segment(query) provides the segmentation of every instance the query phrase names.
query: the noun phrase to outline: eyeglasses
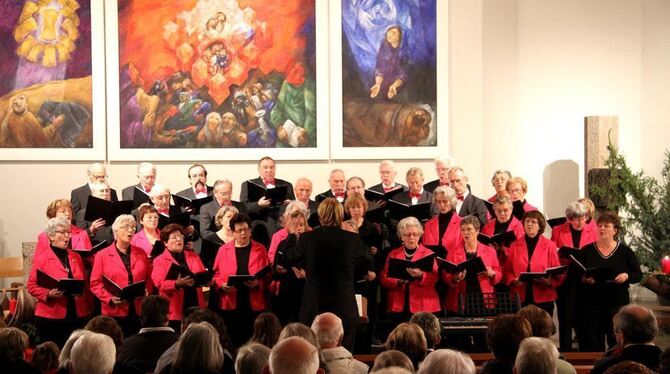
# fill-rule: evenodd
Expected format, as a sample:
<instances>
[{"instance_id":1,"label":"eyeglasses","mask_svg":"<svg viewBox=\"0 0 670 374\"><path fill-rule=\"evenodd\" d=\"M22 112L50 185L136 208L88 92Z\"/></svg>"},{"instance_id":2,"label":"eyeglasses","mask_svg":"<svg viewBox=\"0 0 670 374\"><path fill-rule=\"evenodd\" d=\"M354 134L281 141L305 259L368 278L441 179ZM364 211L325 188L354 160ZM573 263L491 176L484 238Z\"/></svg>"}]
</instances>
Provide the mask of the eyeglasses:
<instances>
[{"instance_id":1,"label":"eyeglasses","mask_svg":"<svg viewBox=\"0 0 670 374\"><path fill-rule=\"evenodd\" d=\"M126 225L119 227L127 231L133 231L133 233L136 229L136 227L135 226Z\"/></svg>"},{"instance_id":2,"label":"eyeglasses","mask_svg":"<svg viewBox=\"0 0 670 374\"><path fill-rule=\"evenodd\" d=\"M250 228L246 227L248 228L235 229L234 232L240 234L247 232L251 231L250 230Z\"/></svg>"},{"instance_id":3,"label":"eyeglasses","mask_svg":"<svg viewBox=\"0 0 670 374\"><path fill-rule=\"evenodd\" d=\"M184 238L184 236L182 235L170 235L168 239L169 240L183 240Z\"/></svg>"},{"instance_id":4,"label":"eyeglasses","mask_svg":"<svg viewBox=\"0 0 670 374\"><path fill-rule=\"evenodd\" d=\"M63 235L71 235L71 231L67 230L57 230L55 233Z\"/></svg>"}]
</instances>

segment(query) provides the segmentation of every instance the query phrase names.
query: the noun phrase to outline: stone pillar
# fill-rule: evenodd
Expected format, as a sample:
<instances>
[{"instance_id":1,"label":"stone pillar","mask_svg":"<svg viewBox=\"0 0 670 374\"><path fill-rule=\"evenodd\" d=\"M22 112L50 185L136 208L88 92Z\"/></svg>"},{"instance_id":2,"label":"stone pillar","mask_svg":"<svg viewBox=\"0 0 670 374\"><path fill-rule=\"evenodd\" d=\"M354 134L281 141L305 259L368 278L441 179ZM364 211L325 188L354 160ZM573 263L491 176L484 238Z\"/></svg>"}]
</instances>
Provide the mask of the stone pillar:
<instances>
[{"instance_id":1,"label":"stone pillar","mask_svg":"<svg viewBox=\"0 0 670 374\"><path fill-rule=\"evenodd\" d=\"M593 200L596 208L603 209L607 206L607 200L595 198L590 192L590 185L605 185L609 178L609 171L605 165L605 160L608 158L609 152L607 148L610 142L618 147L618 116L589 116L584 118L584 142L585 162L584 166L585 170L585 186L586 196Z\"/></svg>"}]
</instances>

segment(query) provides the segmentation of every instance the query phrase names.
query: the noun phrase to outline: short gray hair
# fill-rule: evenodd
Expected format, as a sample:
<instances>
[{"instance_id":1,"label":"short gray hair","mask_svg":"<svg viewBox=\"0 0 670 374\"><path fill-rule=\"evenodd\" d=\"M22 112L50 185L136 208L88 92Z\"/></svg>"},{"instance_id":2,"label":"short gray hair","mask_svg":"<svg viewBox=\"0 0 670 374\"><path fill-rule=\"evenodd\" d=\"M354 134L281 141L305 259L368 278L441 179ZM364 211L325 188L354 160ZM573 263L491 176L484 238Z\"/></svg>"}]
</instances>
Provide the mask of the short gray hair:
<instances>
[{"instance_id":1,"label":"short gray hair","mask_svg":"<svg viewBox=\"0 0 670 374\"><path fill-rule=\"evenodd\" d=\"M272 348L269 359L269 366L271 374L309 374L316 373L319 368L319 358L318 349L304 339L299 337L291 337L284 340L280 341Z\"/></svg>"},{"instance_id":2,"label":"short gray hair","mask_svg":"<svg viewBox=\"0 0 670 374\"><path fill-rule=\"evenodd\" d=\"M66 218L62 217L55 217L49 219L45 228L45 232L47 237L55 235L59 228L70 228L71 224Z\"/></svg>"},{"instance_id":3,"label":"short gray hair","mask_svg":"<svg viewBox=\"0 0 670 374\"><path fill-rule=\"evenodd\" d=\"M311 344L318 348L318 340L315 333L311 329L311 328L303 324L298 322L293 322L295 323L290 323L285 326L280 333L278 340L278 342L295 336L303 338Z\"/></svg>"},{"instance_id":4,"label":"short gray hair","mask_svg":"<svg viewBox=\"0 0 670 374\"><path fill-rule=\"evenodd\" d=\"M407 229L411 227L417 227L419 230L419 235L422 236L423 234L423 227L417 218L411 216L409 217L404 218L398 223L397 228L397 233L398 237L401 237L403 232Z\"/></svg>"},{"instance_id":5,"label":"short gray hair","mask_svg":"<svg viewBox=\"0 0 670 374\"><path fill-rule=\"evenodd\" d=\"M156 166L153 164L149 162L140 162L142 163L138 164L137 170L138 176L141 175L143 175L143 172L150 171L156 172Z\"/></svg>"},{"instance_id":6,"label":"short gray hair","mask_svg":"<svg viewBox=\"0 0 670 374\"><path fill-rule=\"evenodd\" d=\"M170 193L170 189L166 186L164 185L159 183L155 183L152 188L150 192L148 194L152 199L164 192Z\"/></svg>"},{"instance_id":7,"label":"short gray hair","mask_svg":"<svg viewBox=\"0 0 670 374\"><path fill-rule=\"evenodd\" d=\"M235 372L238 374L260 374L263 372L263 368L269 363L269 358L271 349L259 343L252 342L240 347L237 353L235 364Z\"/></svg>"},{"instance_id":8,"label":"short gray hair","mask_svg":"<svg viewBox=\"0 0 670 374\"><path fill-rule=\"evenodd\" d=\"M589 211L586 206L580 202L576 201L571 203L566 207L565 213L566 219L571 220L577 218L585 217Z\"/></svg>"},{"instance_id":9,"label":"short gray hair","mask_svg":"<svg viewBox=\"0 0 670 374\"><path fill-rule=\"evenodd\" d=\"M80 337L74 344L71 351L69 372L73 374L107 374L111 373L114 367L116 354L116 348L112 338L106 335L98 333L91 333Z\"/></svg>"},{"instance_id":10,"label":"short gray hair","mask_svg":"<svg viewBox=\"0 0 670 374\"><path fill-rule=\"evenodd\" d=\"M552 341L546 338L536 337L530 337L523 340L520 345L516 358L514 367L517 374L538 373L556 373L559 356L558 350Z\"/></svg>"},{"instance_id":11,"label":"short gray hair","mask_svg":"<svg viewBox=\"0 0 670 374\"><path fill-rule=\"evenodd\" d=\"M93 195L95 191L96 192L101 191L106 188L109 189L109 185L105 182L100 181L96 181L91 183L90 184L90 188Z\"/></svg>"},{"instance_id":12,"label":"short gray hair","mask_svg":"<svg viewBox=\"0 0 670 374\"><path fill-rule=\"evenodd\" d=\"M447 186L437 186L433 192L433 201L436 202L437 196L438 194L442 194L446 197L450 204L452 209L455 209L458 201L456 197L456 193L451 187Z\"/></svg>"},{"instance_id":13,"label":"short gray hair","mask_svg":"<svg viewBox=\"0 0 670 374\"><path fill-rule=\"evenodd\" d=\"M68 369L69 367L70 358L72 349L77 340L86 335L93 334L93 332L88 330L81 329L77 329L72 332L67 340L64 345L59 355L59 369Z\"/></svg>"},{"instance_id":14,"label":"short gray hair","mask_svg":"<svg viewBox=\"0 0 670 374\"><path fill-rule=\"evenodd\" d=\"M292 215L291 214L297 211L301 213L305 218L307 221L309 214L309 210L307 206L304 202L297 200L293 200L288 203L286 207L283 215L284 219L288 219L286 218Z\"/></svg>"},{"instance_id":15,"label":"short gray hair","mask_svg":"<svg viewBox=\"0 0 670 374\"><path fill-rule=\"evenodd\" d=\"M331 313L324 313L316 316L311 326L312 331L316 334L319 345L322 349L325 345L338 344L343 336L344 332L342 321L339 317ZM331 317L331 324L323 320Z\"/></svg>"},{"instance_id":16,"label":"short gray hair","mask_svg":"<svg viewBox=\"0 0 670 374\"><path fill-rule=\"evenodd\" d=\"M645 307L633 304L629 304L622 307L615 315L613 319L613 325L614 331L620 330L623 335L624 340L626 344L642 344L652 342L659 330L656 318L653 311Z\"/></svg>"},{"instance_id":17,"label":"short gray hair","mask_svg":"<svg viewBox=\"0 0 670 374\"><path fill-rule=\"evenodd\" d=\"M121 227L124 222L132 222L133 227L134 226L136 225L136 221L134 217L132 215L128 214L123 214L118 216L115 220L112 225L112 230L115 235L117 232Z\"/></svg>"},{"instance_id":18,"label":"short gray hair","mask_svg":"<svg viewBox=\"0 0 670 374\"><path fill-rule=\"evenodd\" d=\"M497 175L502 174L506 175L508 180L512 178L512 175L510 171L506 170L496 170L493 175L491 179L492 184L493 183Z\"/></svg>"},{"instance_id":19,"label":"short gray hair","mask_svg":"<svg viewBox=\"0 0 670 374\"><path fill-rule=\"evenodd\" d=\"M418 374L440 373L445 374L476 374L476 368L472 359L467 355L461 352L449 349L438 349L428 354L419 367Z\"/></svg>"},{"instance_id":20,"label":"short gray hair","mask_svg":"<svg viewBox=\"0 0 670 374\"><path fill-rule=\"evenodd\" d=\"M220 185L227 184L231 185L232 188L232 183L230 180L223 178L225 179L220 179L216 180L213 186L213 189Z\"/></svg>"}]
</instances>

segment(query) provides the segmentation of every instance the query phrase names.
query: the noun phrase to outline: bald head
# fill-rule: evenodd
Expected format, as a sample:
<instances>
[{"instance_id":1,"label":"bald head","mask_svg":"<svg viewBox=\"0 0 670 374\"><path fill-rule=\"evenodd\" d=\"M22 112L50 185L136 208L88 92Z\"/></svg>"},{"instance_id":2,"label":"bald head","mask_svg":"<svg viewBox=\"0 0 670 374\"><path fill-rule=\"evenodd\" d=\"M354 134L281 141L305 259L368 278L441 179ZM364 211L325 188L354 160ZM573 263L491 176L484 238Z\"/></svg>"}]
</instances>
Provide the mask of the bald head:
<instances>
[{"instance_id":1,"label":"bald head","mask_svg":"<svg viewBox=\"0 0 670 374\"><path fill-rule=\"evenodd\" d=\"M311 328L316 335L321 349L335 348L340 345L344 334L342 320L333 313L328 312L318 315L313 322Z\"/></svg>"},{"instance_id":2,"label":"bald head","mask_svg":"<svg viewBox=\"0 0 670 374\"><path fill-rule=\"evenodd\" d=\"M649 343L653 341L658 332L658 326L656 318L653 312L649 309L638 305L630 304L621 308L618 313L614 316L613 323L614 330L617 334L617 338L621 338L624 344L638 344Z\"/></svg>"},{"instance_id":3,"label":"bald head","mask_svg":"<svg viewBox=\"0 0 670 374\"><path fill-rule=\"evenodd\" d=\"M270 354L269 361L269 373L274 374L311 374L320 373L319 362L318 349L302 338L298 337L290 337L277 343L273 348Z\"/></svg>"}]
</instances>

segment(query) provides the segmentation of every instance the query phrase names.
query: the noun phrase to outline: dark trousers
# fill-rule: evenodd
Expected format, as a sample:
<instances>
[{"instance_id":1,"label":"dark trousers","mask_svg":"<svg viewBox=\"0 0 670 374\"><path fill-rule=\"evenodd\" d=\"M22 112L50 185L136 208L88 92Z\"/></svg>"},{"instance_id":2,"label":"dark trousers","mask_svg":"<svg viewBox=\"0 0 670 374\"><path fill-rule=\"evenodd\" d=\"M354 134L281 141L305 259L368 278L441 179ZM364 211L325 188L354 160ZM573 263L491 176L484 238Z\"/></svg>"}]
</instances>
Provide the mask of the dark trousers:
<instances>
[{"instance_id":1,"label":"dark trousers","mask_svg":"<svg viewBox=\"0 0 670 374\"><path fill-rule=\"evenodd\" d=\"M557 294L556 305L559 327L558 325L560 349L563 352L567 352L572 351L572 330L575 326L574 319L577 305L575 291L575 284L567 277L564 284L557 288L556 289Z\"/></svg>"},{"instance_id":2,"label":"dark trousers","mask_svg":"<svg viewBox=\"0 0 670 374\"><path fill-rule=\"evenodd\" d=\"M611 348L615 346L616 342L613 331L613 317L616 313L623 305L619 304L609 304L605 303L593 304L590 303L583 306L583 311L578 318L580 325L578 332L579 350L585 352L600 352L605 351L605 342L607 342L608 347Z\"/></svg>"},{"instance_id":3,"label":"dark trousers","mask_svg":"<svg viewBox=\"0 0 670 374\"><path fill-rule=\"evenodd\" d=\"M82 328L85 323L85 319L55 319L39 317L35 317L35 327L37 328L40 339L40 343L51 341L57 344L61 348L74 330Z\"/></svg>"}]
</instances>

